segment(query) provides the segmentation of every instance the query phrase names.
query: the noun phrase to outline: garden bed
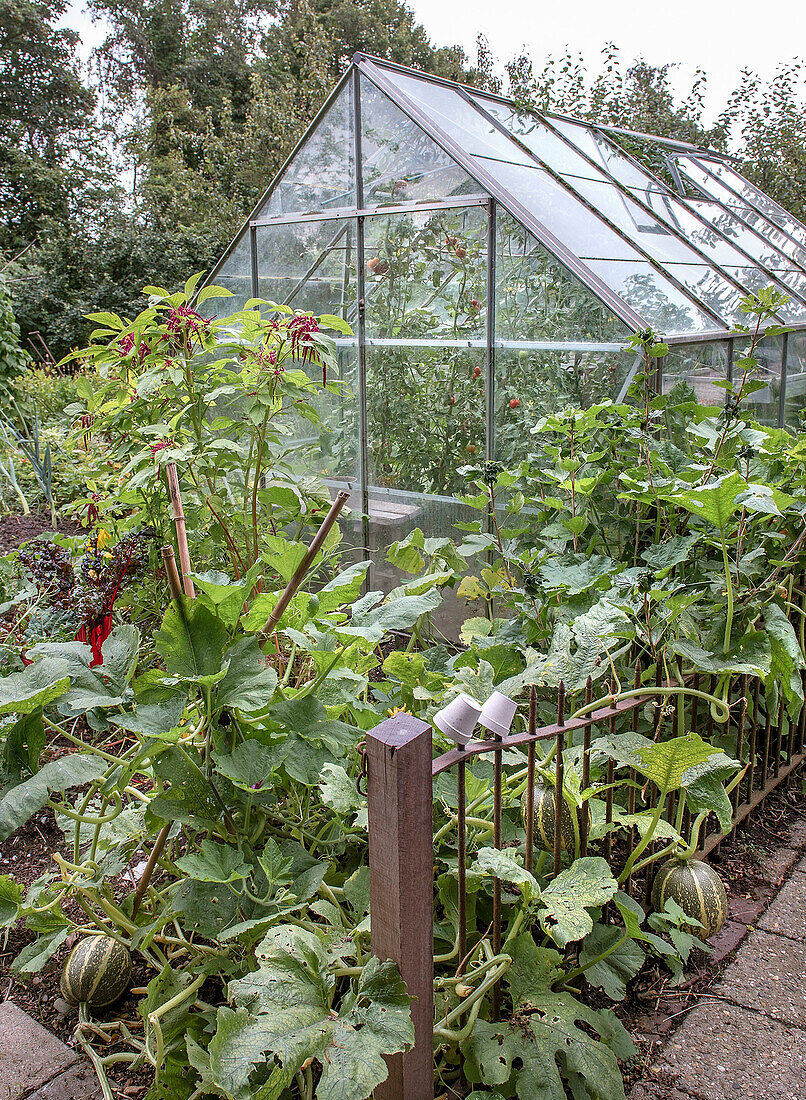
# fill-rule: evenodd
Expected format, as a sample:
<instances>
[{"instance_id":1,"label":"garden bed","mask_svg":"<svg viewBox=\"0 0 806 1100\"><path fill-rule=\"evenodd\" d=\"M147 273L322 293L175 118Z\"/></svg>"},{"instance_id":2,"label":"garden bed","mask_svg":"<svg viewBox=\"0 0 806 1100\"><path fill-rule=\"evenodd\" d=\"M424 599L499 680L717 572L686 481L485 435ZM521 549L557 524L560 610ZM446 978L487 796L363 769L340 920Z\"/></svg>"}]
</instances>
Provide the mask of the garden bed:
<instances>
[{"instance_id":1,"label":"garden bed","mask_svg":"<svg viewBox=\"0 0 806 1100\"><path fill-rule=\"evenodd\" d=\"M716 857L728 889L731 917L727 926L713 940L712 953L696 952L683 982L675 986L667 973L656 965L647 966L630 986L626 1000L615 1011L637 1043L638 1055L623 1067L626 1088L646 1078L648 1066L688 1012L704 999L721 978L749 925L753 924L775 895L794 859L796 851L806 846L806 807L801 789L802 768L789 783L777 789L737 834L725 841ZM66 1007L59 988L60 969L70 949L70 942L60 949L42 972L23 982L11 973L10 962L34 936L18 926L12 929L0 955L0 991L64 1042L72 1045L77 1012ZM0 846L0 865L21 884L28 886L52 865L52 852L67 854L63 836L50 809L38 814ZM123 1097L137 1097L145 1093L153 1075L147 1070L132 1071L124 1064L110 1070L110 1081ZM131 992L111 1008L92 1013L99 1021L122 1019L135 1029L140 1021L138 1010L139 996ZM150 976L145 966L135 961L132 989L145 986ZM586 999L599 1008L607 1003L602 995L590 990Z\"/></svg>"},{"instance_id":2,"label":"garden bed","mask_svg":"<svg viewBox=\"0 0 806 1100\"><path fill-rule=\"evenodd\" d=\"M24 543L41 535L55 533L51 517L46 513L32 513L28 515L12 515L0 516L0 554L5 554L20 547ZM58 517L55 530L62 534L71 535L79 534L82 529L79 525L63 517Z\"/></svg>"}]
</instances>

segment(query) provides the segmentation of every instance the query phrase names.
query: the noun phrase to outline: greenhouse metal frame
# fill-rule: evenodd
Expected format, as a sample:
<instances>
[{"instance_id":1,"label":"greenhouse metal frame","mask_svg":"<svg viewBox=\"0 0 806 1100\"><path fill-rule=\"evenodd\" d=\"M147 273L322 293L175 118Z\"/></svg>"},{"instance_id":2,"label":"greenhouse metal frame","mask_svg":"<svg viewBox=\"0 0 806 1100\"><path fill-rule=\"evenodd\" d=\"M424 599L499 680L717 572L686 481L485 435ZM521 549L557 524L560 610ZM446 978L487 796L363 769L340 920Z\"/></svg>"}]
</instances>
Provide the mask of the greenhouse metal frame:
<instances>
[{"instance_id":1,"label":"greenhouse metal frame","mask_svg":"<svg viewBox=\"0 0 806 1100\"><path fill-rule=\"evenodd\" d=\"M771 285L789 296L777 319L791 331L763 342L758 352L767 385L750 397L758 420L769 425L796 425L806 402L806 228L737 172L728 156L685 143L521 109L510 100L359 53L208 279L233 291L236 309L255 297L348 317L355 335L338 339L345 396L323 402L323 416L336 441L300 437L314 455L312 470L332 485L348 486L363 523L360 542L377 548L419 526L428 534L446 534L462 514L460 466L485 458L514 463L529 452L529 426L556 407L623 396L640 360L627 346L632 334L652 327L670 345L657 373L657 385L667 390L680 381L693 387L700 401L717 405L725 400L723 381L748 342L734 327L746 319L739 306L745 294ZM651 149L659 174L652 174L624 145L638 142Z\"/></svg>"}]
</instances>

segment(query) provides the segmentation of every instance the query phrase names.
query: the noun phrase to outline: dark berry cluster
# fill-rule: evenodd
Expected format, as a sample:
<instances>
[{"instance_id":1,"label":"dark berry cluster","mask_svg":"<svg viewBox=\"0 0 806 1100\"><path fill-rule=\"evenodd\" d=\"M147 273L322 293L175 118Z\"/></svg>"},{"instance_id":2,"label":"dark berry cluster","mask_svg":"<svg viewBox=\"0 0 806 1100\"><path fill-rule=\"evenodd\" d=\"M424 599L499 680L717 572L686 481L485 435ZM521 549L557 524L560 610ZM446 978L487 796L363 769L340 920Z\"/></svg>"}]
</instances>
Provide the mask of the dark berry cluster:
<instances>
[{"instance_id":1,"label":"dark berry cluster","mask_svg":"<svg viewBox=\"0 0 806 1100\"><path fill-rule=\"evenodd\" d=\"M124 579L134 579L148 563L149 547L153 532L149 530L141 530L125 535L107 550L100 549L97 537L90 541L88 550L78 564L73 599L82 622L92 624L111 612Z\"/></svg>"}]
</instances>

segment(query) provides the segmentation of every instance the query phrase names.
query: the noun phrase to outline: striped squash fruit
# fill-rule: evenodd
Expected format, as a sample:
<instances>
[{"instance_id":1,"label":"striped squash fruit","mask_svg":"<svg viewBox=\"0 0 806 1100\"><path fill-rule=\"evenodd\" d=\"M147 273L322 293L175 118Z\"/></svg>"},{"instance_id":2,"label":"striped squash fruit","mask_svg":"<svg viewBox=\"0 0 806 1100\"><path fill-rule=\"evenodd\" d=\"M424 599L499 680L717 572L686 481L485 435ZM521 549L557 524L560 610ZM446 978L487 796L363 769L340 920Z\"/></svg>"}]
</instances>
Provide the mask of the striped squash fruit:
<instances>
[{"instance_id":1,"label":"striped squash fruit","mask_svg":"<svg viewBox=\"0 0 806 1100\"><path fill-rule=\"evenodd\" d=\"M64 965L60 983L61 991L65 999L72 1004L86 1003L96 1008L107 1006L119 998L128 987L132 973L131 953L122 945L107 935L98 934L85 937L73 948Z\"/></svg>"},{"instance_id":2,"label":"striped squash fruit","mask_svg":"<svg viewBox=\"0 0 806 1100\"><path fill-rule=\"evenodd\" d=\"M691 932L704 940L717 933L725 923L728 913L728 898L723 884L717 872L709 864L694 859L682 860L674 857L662 865L656 875L652 892L652 906L657 911L663 911L667 900L671 899L676 902L687 916L700 921L702 928L691 926Z\"/></svg>"},{"instance_id":3,"label":"striped squash fruit","mask_svg":"<svg viewBox=\"0 0 806 1100\"><path fill-rule=\"evenodd\" d=\"M534 789L534 840L545 850L551 852L554 848L555 812L555 803L554 790L536 781ZM573 826L570 812L566 803L562 800L561 821L561 845L563 850L573 849L575 842ZM526 825L527 801L525 796L522 803L522 814L524 825Z\"/></svg>"}]
</instances>

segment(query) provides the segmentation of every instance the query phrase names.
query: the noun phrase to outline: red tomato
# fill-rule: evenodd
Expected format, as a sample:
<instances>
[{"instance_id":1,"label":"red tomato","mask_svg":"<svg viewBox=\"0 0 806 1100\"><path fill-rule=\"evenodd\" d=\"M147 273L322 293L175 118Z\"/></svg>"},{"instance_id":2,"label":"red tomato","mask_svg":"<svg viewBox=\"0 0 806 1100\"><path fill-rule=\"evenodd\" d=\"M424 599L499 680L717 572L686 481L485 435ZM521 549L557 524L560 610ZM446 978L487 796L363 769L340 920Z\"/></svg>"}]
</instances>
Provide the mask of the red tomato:
<instances>
[{"instance_id":1,"label":"red tomato","mask_svg":"<svg viewBox=\"0 0 806 1100\"><path fill-rule=\"evenodd\" d=\"M512 398L509 403L509 408L513 409L517 408L520 404L520 400L517 398Z\"/></svg>"}]
</instances>

